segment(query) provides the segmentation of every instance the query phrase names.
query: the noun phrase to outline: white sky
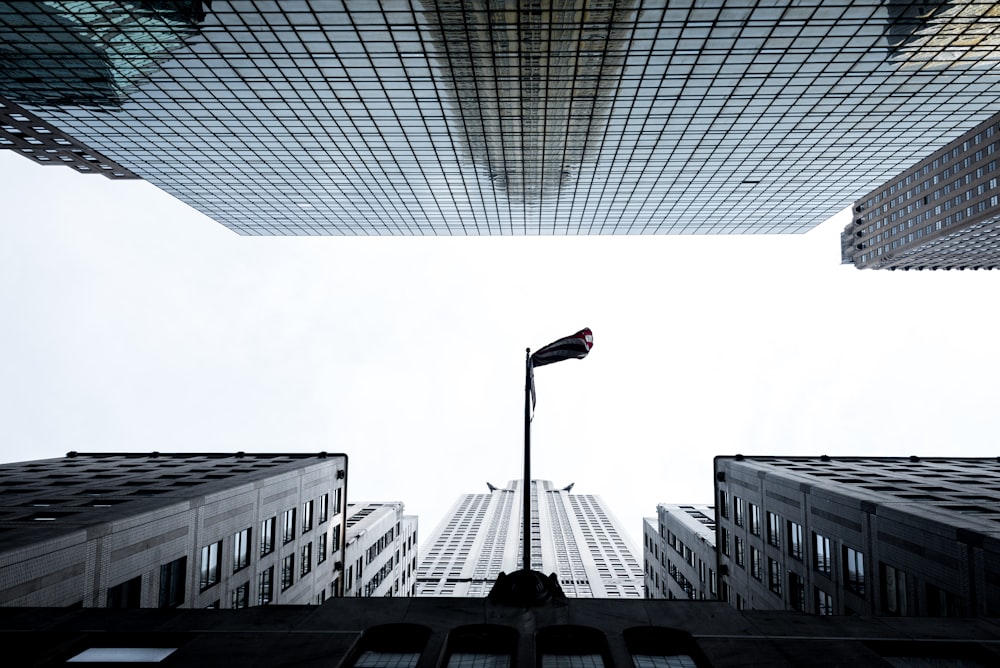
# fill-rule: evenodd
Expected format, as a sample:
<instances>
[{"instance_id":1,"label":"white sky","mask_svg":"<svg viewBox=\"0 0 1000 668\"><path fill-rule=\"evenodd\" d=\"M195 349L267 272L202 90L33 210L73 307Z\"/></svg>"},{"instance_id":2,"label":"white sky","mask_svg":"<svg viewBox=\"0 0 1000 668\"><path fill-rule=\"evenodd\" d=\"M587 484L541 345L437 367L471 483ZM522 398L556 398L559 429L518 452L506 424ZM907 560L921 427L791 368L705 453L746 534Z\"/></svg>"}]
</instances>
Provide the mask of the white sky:
<instances>
[{"instance_id":1,"label":"white sky","mask_svg":"<svg viewBox=\"0 0 1000 668\"><path fill-rule=\"evenodd\" d=\"M538 405L533 434L533 475L603 496L638 544L642 517L654 515L657 502L711 502L712 458L715 454L995 456L1000 414L996 407L1000 360L996 349L1000 272L861 272L838 263L843 215L802 236L509 238L250 238L238 236L144 182L116 182L32 163L7 150L0 155L0 461L46 458L76 451L325 451L349 453L350 500L403 500L426 538L458 495L521 477L524 353L589 325L596 343L588 359L568 361L537 370Z\"/></svg>"}]
</instances>

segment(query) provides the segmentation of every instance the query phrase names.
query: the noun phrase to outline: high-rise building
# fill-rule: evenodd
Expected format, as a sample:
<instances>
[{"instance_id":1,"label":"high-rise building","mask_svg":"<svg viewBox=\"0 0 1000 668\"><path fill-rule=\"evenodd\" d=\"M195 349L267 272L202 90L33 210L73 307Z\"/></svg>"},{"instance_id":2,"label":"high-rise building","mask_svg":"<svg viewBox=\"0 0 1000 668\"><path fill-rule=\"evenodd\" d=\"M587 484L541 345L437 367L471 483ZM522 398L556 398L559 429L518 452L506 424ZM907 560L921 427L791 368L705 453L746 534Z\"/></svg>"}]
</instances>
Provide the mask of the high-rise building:
<instances>
[{"instance_id":1,"label":"high-rise building","mask_svg":"<svg viewBox=\"0 0 1000 668\"><path fill-rule=\"evenodd\" d=\"M991 269L1000 267L1000 150L1000 113L987 120L874 189L855 202L853 219L842 232L842 262L863 269L915 270L932 269Z\"/></svg>"},{"instance_id":2,"label":"high-rise building","mask_svg":"<svg viewBox=\"0 0 1000 668\"><path fill-rule=\"evenodd\" d=\"M533 480L531 489L530 548L532 569L546 574L555 573L566 596L584 598L641 598L643 577L641 567L627 543L623 527L597 495L571 493L572 486L557 489L550 480ZM522 481L509 481L505 489L489 485L489 493L462 495L425 543L426 554L421 555L417 576L417 596L479 597L488 595L499 573L517 571L523 565Z\"/></svg>"},{"instance_id":3,"label":"high-rise building","mask_svg":"<svg viewBox=\"0 0 1000 668\"><path fill-rule=\"evenodd\" d=\"M32 606L238 608L274 603L315 604L341 592L343 543L347 458L344 454L254 454L70 453L64 458L2 464L0 474L0 606Z\"/></svg>"},{"instance_id":4,"label":"high-rise building","mask_svg":"<svg viewBox=\"0 0 1000 668\"><path fill-rule=\"evenodd\" d=\"M718 522L720 597L740 608L771 610L791 609L826 615L839 614L919 616L1000 616L1000 460L993 458L921 458L741 457L716 457L715 464Z\"/></svg>"},{"instance_id":5,"label":"high-rise building","mask_svg":"<svg viewBox=\"0 0 1000 668\"><path fill-rule=\"evenodd\" d=\"M713 600L718 597L717 557L715 545L716 522L714 505L689 505L658 504L657 517L643 518L645 587L646 598Z\"/></svg>"},{"instance_id":6,"label":"high-rise building","mask_svg":"<svg viewBox=\"0 0 1000 668\"><path fill-rule=\"evenodd\" d=\"M344 596L364 597L411 596L415 593L417 565L417 517L403 514L404 506L403 502L348 503L346 524L347 528L344 565Z\"/></svg>"},{"instance_id":7,"label":"high-rise building","mask_svg":"<svg viewBox=\"0 0 1000 668\"><path fill-rule=\"evenodd\" d=\"M5 145L39 162L140 176L242 235L383 235L776 233L805 231L842 209L846 202L998 111L1000 47L992 3L971 0L919 3L874 0L753 2L728 0L694 6L647 0L396 0L378 3L307 0L296 2L122 0L118 2L0 2L0 96L19 106L19 124L4 123ZM73 152L51 137L52 127L79 144Z\"/></svg>"}]
</instances>

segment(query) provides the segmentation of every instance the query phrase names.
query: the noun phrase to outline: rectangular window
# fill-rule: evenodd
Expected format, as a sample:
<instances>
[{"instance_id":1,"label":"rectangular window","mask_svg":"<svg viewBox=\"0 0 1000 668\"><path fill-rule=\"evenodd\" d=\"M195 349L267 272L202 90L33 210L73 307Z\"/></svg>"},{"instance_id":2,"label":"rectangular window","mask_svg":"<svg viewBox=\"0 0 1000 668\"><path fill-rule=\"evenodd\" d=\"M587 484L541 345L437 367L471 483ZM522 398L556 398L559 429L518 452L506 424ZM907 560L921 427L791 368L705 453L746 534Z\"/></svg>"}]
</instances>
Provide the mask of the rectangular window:
<instances>
[{"instance_id":1,"label":"rectangular window","mask_svg":"<svg viewBox=\"0 0 1000 668\"><path fill-rule=\"evenodd\" d=\"M788 555L802 562L804 553L803 538L803 527L796 522L788 521L786 525L788 540Z\"/></svg>"},{"instance_id":2,"label":"rectangular window","mask_svg":"<svg viewBox=\"0 0 1000 668\"><path fill-rule=\"evenodd\" d=\"M762 578L761 565L761 552L751 545L750 550L750 559L751 565L750 572L753 577L759 580Z\"/></svg>"},{"instance_id":3,"label":"rectangular window","mask_svg":"<svg viewBox=\"0 0 1000 668\"><path fill-rule=\"evenodd\" d=\"M160 567L160 579L158 608L171 608L180 606L184 602L186 574L186 563L187 557L185 556L171 562Z\"/></svg>"},{"instance_id":4,"label":"rectangular window","mask_svg":"<svg viewBox=\"0 0 1000 668\"><path fill-rule=\"evenodd\" d=\"M294 581L294 554L286 556L282 560L281 585L281 590L284 591L293 585Z\"/></svg>"},{"instance_id":5,"label":"rectangular window","mask_svg":"<svg viewBox=\"0 0 1000 668\"><path fill-rule=\"evenodd\" d=\"M907 616L910 612L908 591L906 574L902 571L884 563L880 563L881 597L881 613L896 616Z\"/></svg>"},{"instance_id":6,"label":"rectangular window","mask_svg":"<svg viewBox=\"0 0 1000 668\"><path fill-rule=\"evenodd\" d=\"M264 556L274 551L275 547L275 537L276 517L272 517L263 521L261 526L260 549L260 555Z\"/></svg>"},{"instance_id":7,"label":"rectangular window","mask_svg":"<svg viewBox=\"0 0 1000 668\"><path fill-rule=\"evenodd\" d=\"M721 517L728 519L730 515L729 506L729 497L728 492L724 490L720 490L719 495L719 510Z\"/></svg>"},{"instance_id":8,"label":"rectangular window","mask_svg":"<svg viewBox=\"0 0 1000 668\"><path fill-rule=\"evenodd\" d=\"M340 549L340 540L341 526L338 524L333 527L331 543L332 547L332 552L335 553Z\"/></svg>"},{"instance_id":9,"label":"rectangular window","mask_svg":"<svg viewBox=\"0 0 1000 668\"><path fill-rule=\"evenodd\" d=\"M329 494L323 494L320 498L318 514L318 523L327 522L329 514Z\"/></svg>"},{"instance_id":10,"label":"rectangular window","mask_svg":"<svg viewBox=\"0 0 1000 668\"><path fill-rule=\"evenodd\" d=\"M301 546L301 557L300 561L301 575L303 576L307 574L311 571L312 561L312 544L311 542Z\"/></svg>"},{"instance_id":11,"label":"rectangular window","mask_svg":"<svg viewBox=\"0 0 1000 668\"><path fill-rule=\"evenodd\" d=\"M814 551L814 569L818 572L828 576L831 575L832 562L831 553L831 543L829 538L824 537L817 533L813 533Z\"/></svg>"},{"instance_id":12,"label":"rectangular window","mask_svg":"<svg viewBox=\"0 0 1000 668\"><path fill-rule=\"evenodd\" d=\"M722 528L721 534L722 542L722 547L721 545L722 553L726 556L731 556L730 541L730 531L726 528Z\"/></svg>"},{"instance_id":13,"label":"rectangular window","mask_svg":"<svg viewBox=\"0 0 1000 668\"><path fill-rule=\"evenodd\" d=\"M780 548L781 544L780 535L780 528L781 518L771 512L767 512L768 527L767 532L767 543L773 546Z\"/></svg>"},{"instance_id":14,"label":"rectangular window","mask_svg":"<svg viewBox=\"0 0 1000 668\"><path fill-rule=\"evenodd\" d=\"M291 508L293 509L286 510L283 515L283 544L286 544L295 539L295 516L296 508Z\"/></svg>"},{"instance_id":15,"label":"rectangular window","mask_svg":"<svg viewBox=\"0 0 1000 668\"><path fill-rule=\"evenodd\" d=\"M273 584L274 568L272 565L258 575L258 600L257 604L261 606L271 603L273 599Z\"/></svg>"},{"instance_id":16,"label":"rectangular window","mask_svg":"<svg viewBox=\"0 0 1000 668\"><path fill-rule=\"evenodd\" d=\"M794 572L788 571L789 595L789 602L793 609L801 612L805 610L805 598L806 592L805 587L805 583L802 577Z\"/></svg>"},{"instance_id":17,"label":"rectangular window","mask_svg":"<svg viewBox=\"0 0 1000 668\"><path fill-rule=\"evenodd\" d=\"M745 544L743 539L737 536L735 539L735 557L737 565L745 568Z\"/></svg>"},{"instance_id":18,"label":"rectangular window","mask_svg":"<svg viewBox=\"0 0 1000 668\"><path fill-rule=\"evenodd\" d=\"M249 591L249 581L236 587L231 594L231 608L236 609L244 608L248 607Z\"/></svg>"},{"instance_id":19,"label":"rectangular window","mask_svg":"<svg viewBox=\"0 0 1000 668\"><path fill-rule=\"evenodd\" d=\"M816 614L821 615L834 615L833 599L831 595L817 588L815 591L815 596Z\"/></svg>"},{"instance_id":20,"label":"rectangular window","mask_svg":"<svg viewBox=\"0 0 1000 668\"><path fill-rule=\"evenodd\" d=\"M302 511L302 533L305 533L311 530L313 525L313 512L314 502L311 500L303 504Z\"/></svg>"},{"instance_id":21,"label":"rectangular window","mask_svg":"<svg viewBox=\"0 0 1000 668\"><path fill-rule=\"evenodd\" d=\"M865 593L865 582L864 559L863 553L847 546L843 546L844 572L844 582L847 589L863 596Z\"/></svg>"},{"instance_id":22,"label":"rectangular window","mask_svg":"<svg viewBox=\"0 0 1000 668\"><path fill-rule=\"evenodd\" d=\"M328 536L326 533L322 533L318 538L317 547L317 564L323 563L327 557L327 544Z\"/></svg>"},{"instance_id":23,"label":"rectangular window","mask_svg":"<svg viewBox=\"0 0 1000 668\"><path fill-rule=\"evenodd\" d=\"M780 563L772 558L768 558L768 585L770 590L779 596L782 594L782 575Z\"/></svg>"},{"instance_id":24,"label":"rectangular window","mask_svg":"<svg viewBox=\"0 0 1000 668\"><path fill-rule=\"evenodd\" d=\"M233 573L241 570L249 565L250 544L251 529L247 528L234 535L233 542Z\"/></svg>"},{"instance_id":25,"label":"rectangular window","mask_svg":"<svg viewBox=\"0 0 1000 668\"><path fill-rule=\"evenodd\" d=\"M333 513L338 515L341 511L342 495L342 489L339 488L334 491L334 502Z\"/></svg>"},{"instance_id":26,"label":"rectangular window","mask_svg":"<svg viewBox=\"0 0 1000 668\"><path fill-rule=\"evenodd\" d=\"M141 592L142 576L140 575L108 589L106 600L108 608L139 608L141 603Z\"/></svg>"},{"instance_id":27,"label":"rectangular window","mask_svg":"<svg viewBox=\"0 0 1000 668\"><path fill-rule=\"evenodd\" d=\"M735 522L737 526L745 526L745 501L739 497L734 496L734 500Z\"/></svg>"},{"instance_id":28,"label":"rectangular window","mask_svg":"<svg viewBox=\"0 0 1000 668\"><path fill-rule=\"evenodd\" d=\"M750 531L752 535L761 536L761 508L751 502L749 505Z\"/></svg>"},{"instance_id":29,"label":"rectangular window","mask_svg":"<svg viewBox=\"0 0 1000 668\"><path fill-rule=\"evenodd\" d=\"M219 579L219 562L222 549L222 541L218 541L202 548L201 553L200 587L202 591L206 590L217 583Z\"/></svg>"}]
</instances>

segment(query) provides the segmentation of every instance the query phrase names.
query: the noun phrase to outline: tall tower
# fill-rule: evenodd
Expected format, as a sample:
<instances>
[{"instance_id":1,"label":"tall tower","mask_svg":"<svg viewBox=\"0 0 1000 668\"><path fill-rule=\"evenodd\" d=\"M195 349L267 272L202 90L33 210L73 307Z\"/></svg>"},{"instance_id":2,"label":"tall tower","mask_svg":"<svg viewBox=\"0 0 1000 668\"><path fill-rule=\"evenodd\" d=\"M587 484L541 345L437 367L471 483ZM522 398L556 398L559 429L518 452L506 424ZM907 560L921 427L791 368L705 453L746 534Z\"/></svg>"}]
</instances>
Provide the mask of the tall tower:
<instances>
[{"instance_id":1,"label":"tall tower","mask_svg":"<svg viewBox=\"0 0 1000 668\"><path fill-rule=\"evenodd\" d=\"M555 572L567 597L590 598L641 598L643 594L643 571L632 550L627 544L622 526L597 495L570 493L572 486L557 489L549 480L532 480L531 549L532 568L546 574ZM462 495L430 537L417 574L417 596L486 597L500 572L511 572L520 568L522 551L522 481L510 481L504 489L491 486L488 493Z\"/></svg>"}]
</instances>

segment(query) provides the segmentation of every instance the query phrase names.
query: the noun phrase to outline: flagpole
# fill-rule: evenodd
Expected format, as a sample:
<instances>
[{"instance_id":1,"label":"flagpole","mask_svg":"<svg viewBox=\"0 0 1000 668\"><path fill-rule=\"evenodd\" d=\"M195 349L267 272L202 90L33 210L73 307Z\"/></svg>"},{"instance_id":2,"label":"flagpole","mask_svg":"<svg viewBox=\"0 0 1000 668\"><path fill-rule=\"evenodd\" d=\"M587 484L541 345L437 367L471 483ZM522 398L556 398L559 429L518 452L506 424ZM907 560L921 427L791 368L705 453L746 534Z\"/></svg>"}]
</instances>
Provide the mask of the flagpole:
<instances>
[{"instance_id":1,"label":"flagpole","mask_svg":"<svg viewBox=\"0 0 1000 668\"><path fill-rule=\"evenodd\" d=\"M531 523L530 519L531 483L530 458L530 403L531 381L531 368L530 347L526 351L525 403L524 408L524 475L523 484L523 532L522 536L523 546L523 571L531 571L530 551Z\"/></svg>"}]
</instances>

